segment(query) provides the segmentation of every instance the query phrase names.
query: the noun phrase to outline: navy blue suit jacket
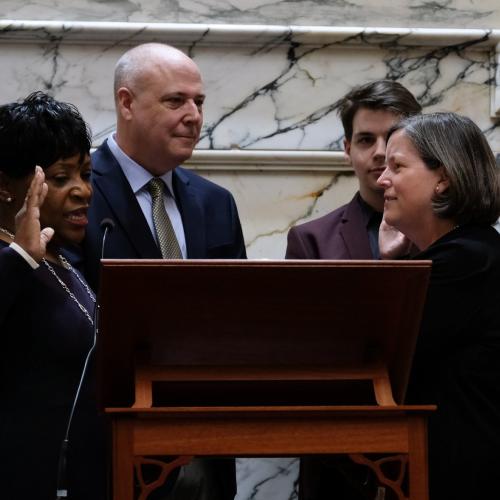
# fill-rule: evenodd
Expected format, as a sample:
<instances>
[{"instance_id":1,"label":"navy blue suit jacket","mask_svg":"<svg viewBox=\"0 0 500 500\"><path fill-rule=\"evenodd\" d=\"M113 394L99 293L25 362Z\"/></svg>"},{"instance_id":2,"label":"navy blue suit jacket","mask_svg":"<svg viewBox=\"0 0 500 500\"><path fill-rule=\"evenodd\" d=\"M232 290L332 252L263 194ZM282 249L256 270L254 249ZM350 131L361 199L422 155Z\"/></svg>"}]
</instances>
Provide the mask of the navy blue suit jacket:
<instances>
[{"instance_id":1,"label":"navy blue suit jacket","mask_svg":"<svg viewBox=\"0 0 500 500\"><path fill-rule=\"evenodd\" d=\"M84 244L85 274L89 283L97 290L100 264L100 256L103 232L100 226L103 219L110 218L116 225L107 238L105 250L105 258L132 259L161 258L160 252L133 192L121 168L105 142L92 155L92 182L94 191L89 214L89 223ZM237 259L246 258L246 254L242 232L236 206L232 195L225 189L185 169L178 167L173 172L173 185L175 197L182 218L187 248L187 257L191 259Z\"/></svg>"}]
</instances>

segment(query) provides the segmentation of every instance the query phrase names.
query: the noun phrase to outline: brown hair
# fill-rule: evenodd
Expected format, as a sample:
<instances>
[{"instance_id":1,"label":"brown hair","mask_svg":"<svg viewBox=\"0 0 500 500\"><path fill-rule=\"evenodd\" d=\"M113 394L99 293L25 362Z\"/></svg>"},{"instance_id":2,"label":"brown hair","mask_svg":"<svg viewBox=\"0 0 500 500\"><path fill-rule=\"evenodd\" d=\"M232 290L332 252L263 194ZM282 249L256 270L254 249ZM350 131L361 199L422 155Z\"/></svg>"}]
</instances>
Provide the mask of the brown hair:
<instances>
[{"instance_id":1,"label":"brown hair","mask_svg":"<svg viewBox=\"0 0 500 500\"><path fill-rule=\"evenodd\" d=\"M402 117L410 116L421 112L421 107L413 95L402 85L396 81L388 80L378 80L354 88L340 100L338 110L343 126L346 139L351 140L353 132L353 122L356 112L361 108L365 108L377 110L386 110Z\"/></svg>"}]
</instances>

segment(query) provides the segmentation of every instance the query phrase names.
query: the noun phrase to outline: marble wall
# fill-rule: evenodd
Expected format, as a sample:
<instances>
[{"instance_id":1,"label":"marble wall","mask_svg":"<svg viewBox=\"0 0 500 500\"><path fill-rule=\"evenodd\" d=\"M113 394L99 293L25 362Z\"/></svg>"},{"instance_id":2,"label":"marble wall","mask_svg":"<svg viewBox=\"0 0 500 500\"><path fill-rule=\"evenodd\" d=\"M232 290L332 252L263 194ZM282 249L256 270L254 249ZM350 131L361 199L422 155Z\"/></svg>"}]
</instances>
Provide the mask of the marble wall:
<instances>
[{"instance_id":1,"label":"marble wall","mask_svg":"<svg viewBox=\"0 0 500 500\"><path fill-rule=\"evenodd\" d=\"M379 0L375 2L366 0L193 0L1 0L2 19L41 20L158 22L191 23L244 24L320 26L370 26L389 27L500 28L500 11L497 0L436 0L431 2L424 0Z\"/></svg>"},{"instance_id":2,"label":"marble wall","mask_svg":"<svg viewBox=\"0 0 500 500\"><path fill-rule=\"evenodd\" d=\"M383 77L398 80L414 92L427 111L452 110L468 115L480 125L495 151L500 152L500 11L497 0L380 0L376 3L363 0L71 0L1 0L0 28L1 102L13 101L35 90L47 90L60 99L76 103L93 129L96 146L114 129L112 77L114 63L129 46L148 41L160 41L176 45L191 55L202 69L206 88L205 124L198 148L188 166L232 190L240 210L249 258L283 258L287 231L294 224L320 216L348 201L356 189L356 180L342 155L342 129L336 111L338 99L354 85ZM297 459L251 459L238 462L238 500L283 500L297 498Z\"/></svg>"}]
</instances>

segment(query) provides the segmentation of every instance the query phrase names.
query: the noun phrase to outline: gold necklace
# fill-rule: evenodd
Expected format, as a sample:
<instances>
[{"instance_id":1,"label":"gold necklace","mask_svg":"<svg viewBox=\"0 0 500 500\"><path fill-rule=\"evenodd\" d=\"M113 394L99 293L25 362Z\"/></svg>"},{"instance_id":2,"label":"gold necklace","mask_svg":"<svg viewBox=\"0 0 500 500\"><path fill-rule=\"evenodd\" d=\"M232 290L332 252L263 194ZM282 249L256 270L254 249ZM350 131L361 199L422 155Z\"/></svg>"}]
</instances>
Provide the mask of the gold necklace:
<instances>
[{"instance_id":1,"label":"gold necklace","mask_svg":"<svg viewBox=\"0 0 500 500\"><path fill-rule=\"evenodd\" d=\"M15 235L6 229L2 227L0 227L0 231L8 236L14 241Z\"/></svg>"},{"instance_id":2,"label":"gold necklace","mask_svg":"<svg viewBox=\"0 0 500 500\"><path fill-rule=\"evenodd\" d=\"M54 269L44 257L42 261L49 271L55 278L61 286L68 294L73 301L77 304L79 308L87 318L92 326L94 324L93 320L88 311L78 300L74 294L56 273ZM58 258L64 268L71 271L73 273L84 288L95 305L96 299L94 294L86 283L82 279L76 271L66 259L59 253ZM14 241L15 235L3 227L0 227L0 231L8 236Z\"/></svg>"},{"instance_id":3,"label":"gold necklace","mask_svg":"<svg viewBox=\"0 0 500 500\"><path fill-rule=\"evenodd\" d=\"M42 261L49 271L55 278L61 286L67 293L70 297L77 305L86 317L92 326L94 325L94 322L88 311L78 300L74 294L58 275L53 268L46 259L42 259ZM95 296L86 283L80 278L78 274L74 269L64 257L58 254L59 261L60 260L64 267L68 269L76 276L78 280L84 287L90 297L92 302L95 304L96 300Z\"/></svg>"}]
</instances>

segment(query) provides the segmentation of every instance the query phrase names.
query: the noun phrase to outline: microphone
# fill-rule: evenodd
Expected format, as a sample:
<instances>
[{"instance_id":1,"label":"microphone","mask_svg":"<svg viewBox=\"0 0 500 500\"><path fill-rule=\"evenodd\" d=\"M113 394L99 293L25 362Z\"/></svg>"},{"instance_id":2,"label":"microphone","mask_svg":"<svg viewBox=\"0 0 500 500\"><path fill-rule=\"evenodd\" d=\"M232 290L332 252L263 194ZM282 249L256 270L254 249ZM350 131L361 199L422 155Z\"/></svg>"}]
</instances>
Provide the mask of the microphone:
<instances>
[{"instance_id":1,"label":"microphone","mask_svg":"<svg viewBox=\"0 0 500 500\"><path fill-rule=\"evenodd\" d=\"M67 458L69 442L69 434L74 414L88 366L90 358L95 348L98 334L98 314L99 306L97 300L94 306L92 327L93 325L93 342L86 356L77 388L69 416L63 441L60 448L58 466L57 477L56 500L62 500L68 497L67 470ZM104 252L107 234L115 228L115 222L110 218L104 218L100 224L100 229L104 232L101 247L101 260L104 256Z\"/></svg>"},{"instance_id":2,"label":"microphone","mask_svg":"<svg viewBox=\"0 0 500 500\"><path fill-rule=\"evenodd\" d=\"M105 258L104 257L104 252L106 239L108 232L110 232L115 228L115 224L113 220L110 218L105 218L101 221L100 225L100 229L104 232L102 241L101 250L101 259Z\"/></svg>"},{"instance_id":3,"label":"microphone","mask_svg":"<svg viewBox=\"0 0 500 500\"><path fill-rule=\"evenodd\" d=\"M113 230L115 226L115 225L114 221L110 218L105 218L101 221L100 226L101 230L108 230L106 229Z\"/></svg>"}]
</instances>

